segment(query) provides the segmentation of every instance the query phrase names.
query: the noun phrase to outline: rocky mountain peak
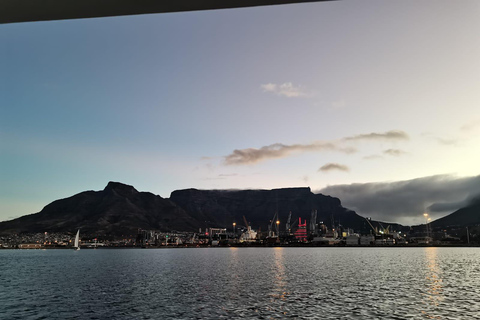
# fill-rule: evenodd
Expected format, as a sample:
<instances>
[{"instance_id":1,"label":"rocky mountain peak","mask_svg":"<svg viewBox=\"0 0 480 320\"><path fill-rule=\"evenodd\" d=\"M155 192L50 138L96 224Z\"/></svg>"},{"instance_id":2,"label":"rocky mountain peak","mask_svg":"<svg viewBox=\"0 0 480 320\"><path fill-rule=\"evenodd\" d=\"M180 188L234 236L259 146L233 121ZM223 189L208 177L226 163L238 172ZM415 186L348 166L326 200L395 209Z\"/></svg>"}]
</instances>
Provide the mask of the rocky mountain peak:
<instances>
[{"instance_id":1,"label":"rocky mountain peak","mask_svg":"<svg viewBox=\"0 0 480 320\"><path fill-rule=\"evenodd\" d=\"M124 184L117 182L110 181L107 185L104 190L104 192L112 192L125 196L136 194L139 192L133 187L134 186Z\"/></svg>"}]
</instances>

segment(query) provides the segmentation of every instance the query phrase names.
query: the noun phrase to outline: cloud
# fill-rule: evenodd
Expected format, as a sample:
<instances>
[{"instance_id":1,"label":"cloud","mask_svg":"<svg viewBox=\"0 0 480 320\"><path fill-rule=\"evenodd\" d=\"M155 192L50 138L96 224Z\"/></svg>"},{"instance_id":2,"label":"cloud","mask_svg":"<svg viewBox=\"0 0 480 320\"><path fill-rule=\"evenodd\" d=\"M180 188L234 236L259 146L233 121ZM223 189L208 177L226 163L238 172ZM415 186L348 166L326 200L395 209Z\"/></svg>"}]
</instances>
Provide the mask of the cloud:
<instances>
[{"instance_id":1,"label":"cloud","mask_svg":"<svg viewBox=\"0 0 480 320\"><path fill-rule=\"evenodd\" d=\"M349 169L346 165L342 165L337 163L328 163L319 168L318 171L327 172L334 170L336 170L348 172L349 170Z\"/></svg>"},{"instance_id":2,"label":"cloud","mask_svg":"<svg viewBox=\"0 0 480 320\"><path fill-rule=\"evenodd\" d=\"M401 156L405 154L407 154L408 153L402 150L396 149L388 149L384 151L383 152L383 153L391 156Z\"/></svg>"},{"instance_id":3,"label":"cloud","mask_svg":"<svg viewBox=\"0 0 480 320\"><path fill-rule=\"evenodd\" d=\"M436 138L436 139L440 144L445 145L457 145L458 141L459 140L453 139L448 139L440 138Z\"/></svg>"},{"instance_id":4,"label":"cloud","mask_svg":"<svg viewBox=\"0 0 480 320\"><path fill-rule=\"evenodd\" d=\"M265 160L286 157L294 153L318 151L336 151L346 153L352 153L356 152L356 149L350 147L344 148L337 146L333 143L329 142L318 142L310 144L300 144L288 145L277 143L259 148L236 149L229 155L225 156L224 164L229 165L239 165L254 164Z\"/></svg>"},{"instance_id":5,"label":"cloud","mask_svg":"<svg viewBox=\"0 0 480 320\"><path fill-rule=\"evenodd\" d=\"M320 193L337 197L342 201L342 205L355 211L361 215L384 221L402 223L407 225L424 223L422 212L428 211L433 219L437 219L462 207L471 199L480 192L480 176L466 177L457 177L453 175L436 175L409 180L390 182L359 183L342 185L335 185L319 190Z\"/></svg>"},{"instance_id":6,"label":"cloud","mask_svg":"<svg viewBox=\"0 0 480 320\"><path fill-rule=\"evenodd\" d=\"M467 132L470 132L480 127L480 119L479 119L472 121L468 123L467 123L460 128L460 130Z\"/></svg>"},{"instance_id":7,"label":"cloud","mask_svg":"<svg viewBox=\"0 0 480 320\"><path fill-rule=\"evenodd\" d=\"M408 134L403 131L397 130L393 130L383 133L377 133L361 134L344 138L344 140L350 141L371 140L409 140L409 138Z\"/></svg>"},{"instance_id":8,"label":"cloud","mask_svg":"<svg viewBox=\"0 0 480 320\"><path fill-rule=\"evenodd\" d=\"M348 154L354 153L358 150L352 147L341 147L342 141L369 140L409 140L408 136L405 132L393 130L383 133L375 133L363 134L347 137L340 140L327 142L317 142L310 144L302 144L286 145L281 143L277 143L257 148L236 149L230 154L224 157L224 165L238 165L253 164L270 159L283 158L289 156L294 153L310 152L315 151L333 151L342 152ZM387 153L398 155L403 151L390 149Z\"/></svg>"},{"instance_id":9,"label":"cloud","mask_svg":"<svg viewBox=\"0 0 480 320\"><path fill-rule=\"evenodd\" d=\"M379 155L369 155L371 156L366 156L362 158L365 160L370 160L383 159L383 157Z\"/></svg>"},{"instance_id":10,"label":"cloud","mask_svg":"<svg viewBox=\"0 0 480 320\"><path fill-rule=\"evenodd\" d=\"M238 174L236 173L233 173L229 174L220 174L217 176L222 177L227 177L238 176Z\"/></svg>"},{"instance_id":11,"label":"cloud","mask_svg":"<svg viewBox=\"0 0 480 320\"><path fill-rule=\"evenodd\" d=\"M310 95L300 86L294 86L291 82L287 82L287 83L280 84L276 84L272 83L262 84L261 87L265 93L266 92L273 93L280 96L284 96L290 98L306 97Z\"/></svg>"}]
</instances>

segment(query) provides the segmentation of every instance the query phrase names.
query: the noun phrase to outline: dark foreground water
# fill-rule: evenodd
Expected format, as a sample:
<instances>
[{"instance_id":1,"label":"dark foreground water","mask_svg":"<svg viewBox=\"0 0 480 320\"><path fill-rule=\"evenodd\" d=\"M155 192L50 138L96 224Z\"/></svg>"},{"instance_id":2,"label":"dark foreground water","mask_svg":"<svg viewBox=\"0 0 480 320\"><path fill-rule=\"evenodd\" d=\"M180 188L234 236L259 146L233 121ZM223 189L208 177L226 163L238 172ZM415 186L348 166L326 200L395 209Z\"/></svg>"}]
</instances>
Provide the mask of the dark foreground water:
<instances>
[{"instance_id":1,"label":"dark foreground water","mask_svg":"<svg viewBox=\"0 0 480 320\"><path fill-rule=\"evenodd\" d=\"M165 249L149 250L143 249L51 250L0 250L0 319L275 319L279 318L318 319L480 319L480 249L474 248L205 248L201 249Z\"/></svg>"}]
</instances>

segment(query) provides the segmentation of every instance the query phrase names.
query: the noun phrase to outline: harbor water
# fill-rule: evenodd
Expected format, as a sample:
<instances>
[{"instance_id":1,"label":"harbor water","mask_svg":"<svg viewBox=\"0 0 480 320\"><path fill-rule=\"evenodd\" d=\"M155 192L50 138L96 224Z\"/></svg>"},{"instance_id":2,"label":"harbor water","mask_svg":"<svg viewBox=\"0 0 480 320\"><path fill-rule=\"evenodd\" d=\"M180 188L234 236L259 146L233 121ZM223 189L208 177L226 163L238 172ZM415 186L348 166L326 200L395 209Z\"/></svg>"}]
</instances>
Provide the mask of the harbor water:
<instances>
[{"instance_id":1,"label":"harbor water","mask_svg":"<svg viewBox=\"0 0 480 320\"><path fill-rule=\"evenodd\" d=\"M0 319L279 319L283 318L296 319L480 319L480 248L268 248L128 249L64 250L0 250Z\"/></svg>"}]
</instances>

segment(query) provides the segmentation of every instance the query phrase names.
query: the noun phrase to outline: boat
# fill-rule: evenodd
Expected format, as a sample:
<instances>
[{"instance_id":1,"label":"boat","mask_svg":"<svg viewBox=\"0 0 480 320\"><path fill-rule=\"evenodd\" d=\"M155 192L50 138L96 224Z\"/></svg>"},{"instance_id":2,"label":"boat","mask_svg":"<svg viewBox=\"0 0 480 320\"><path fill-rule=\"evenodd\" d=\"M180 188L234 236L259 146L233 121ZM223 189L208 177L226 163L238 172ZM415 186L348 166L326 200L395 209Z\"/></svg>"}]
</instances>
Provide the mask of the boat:
<instances>
[{"instance_id":1,"label":"boat","mask_svg":"<svg viewBox=\"0 0 480 320\"><path fill-rule=\"evenodd\" d=\"M257 237L257 232L251 229L251 226L248 226L246 232L242 233L239 240L241 242L255 242Z\"/></svg>"},{"instance_id":2,"label":"boat","mask_svg":"<svg viewBox=\"0 0 480 320\"><path fill-rule=\"evenodd\" d=\"M79 241L79 230L78 230L75 237L74 246L74 250L80 250Z\"/></svg>"},{"instance_id":3,"label":"boat","mask_svg":"<svg viewBox=\"0 0 480 320\"><path fill-rule=\"evenodd\" d=\"M252 230L250 225L246 219L244 215L243 217L244 221L247 228L247 231L241 234L239 241L242 242L252 242L256 241L257 233L256 231Z\"/></svg>"}]
</instances>

